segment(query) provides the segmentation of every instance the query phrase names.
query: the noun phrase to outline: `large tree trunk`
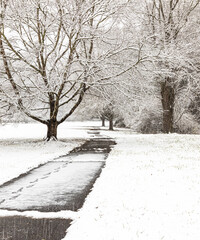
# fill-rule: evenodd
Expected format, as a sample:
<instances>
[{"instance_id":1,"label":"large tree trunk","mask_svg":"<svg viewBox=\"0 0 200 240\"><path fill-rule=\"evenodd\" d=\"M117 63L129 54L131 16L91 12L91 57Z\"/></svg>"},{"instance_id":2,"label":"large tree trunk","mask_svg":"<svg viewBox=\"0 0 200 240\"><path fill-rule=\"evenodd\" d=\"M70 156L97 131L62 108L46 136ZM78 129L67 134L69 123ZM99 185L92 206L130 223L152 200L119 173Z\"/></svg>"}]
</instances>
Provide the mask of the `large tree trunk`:
<instances>
[{"instance_id":1,"label":"large tree trunk","mask_svg":"<svg viewBox=\"0 0 200 240\"><path fill-rule=\"evenodd\" d=\"M162 98L163 116L163 132L165 133L169 133L173 132L174 113L174 109L175 95L174 88L170 83L170 79L168 79L163 83L161 85L161 94Z\"/></svg>"},{"instance_id":2,"label":"large tree trunk","mask_svg":"<svg viewBox=\"0 0 200 240\"><path fill-rule=\"evenodd\" d=\"M113 127L113 118L109 118L109 130L114 130Z\"/></svg>"},{"instance_id":3,"label":"large tree trunk","mask_svg":"<svg viewBox=\"0 0 200 240\"><path fill-rule=\"evenodd\" d=\"M58 125L57 116L56 118L58 111L58 106L56 104L56 100L55 102L54 95L51 93L49 93L50 112L50 120L48 120L47 129L47 141L52 140L57 140L57 129Z\"/></svg>"},{"instance_id":4,"label":"large tree trunk","mask_svg":"<svg viewBox=\"0 0 200 240\"><path fill-rule=\"evenodd\" d=\"M49 120L47 127L47 141L52 140L57 140L57 130L58 124L57 120Z\"/></svg>"},{"instance_id":5,"label":"large tree trunk","mask_svg":"<svg viewBox=\"0 0 200 240\"><path fill-rule=\"evenodd\" d=\"M105 127L105 117L101 117L102 125L102 127Z\"/></svg>"}]
</instances>

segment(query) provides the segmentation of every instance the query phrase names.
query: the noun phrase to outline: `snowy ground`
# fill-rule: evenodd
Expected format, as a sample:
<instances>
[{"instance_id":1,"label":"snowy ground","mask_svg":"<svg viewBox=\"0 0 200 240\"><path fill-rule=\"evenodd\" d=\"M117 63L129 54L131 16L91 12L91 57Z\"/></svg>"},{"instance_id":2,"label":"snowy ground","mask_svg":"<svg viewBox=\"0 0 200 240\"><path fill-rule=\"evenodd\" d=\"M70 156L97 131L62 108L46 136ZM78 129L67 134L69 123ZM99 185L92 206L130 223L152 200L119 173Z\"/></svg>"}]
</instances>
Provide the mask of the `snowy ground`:
<instances>
[{"instance_id":1,"label":"snowy ground","mask_svg":"<svg viewBox=\"0 0 200 240\"><path fill-rule=\"evenodd\" d=\"M85 122L82 128L80 122L67 122L59 126L58 131L58 137L60 141L54 142L45 142L44 140L46 133L46 126L44 125L35 123L31 124L12 124L0 125L0 185L16 177L41 164L49 161L61 155L65 154L85 141L88 137L87 131L88 127L99 123L94 122Z\"/></svg>"},{"instance_id":2,"label":"snowy ground","mask_svg":"<svg viewBox=\"0 0 200 240\"><path fill-rule=\"evenodd\" d=\"M107 163L100 177L95 184L92 192L89 194L83 207L78 213L59 212L55 214L55 217L61 217L73 215L74 220L64 240L151 240L200 240L200 136L196 135L179 135L175 134L165 135L146 135L134 134L127 130L119 130L113 132L103 131L102 135L108 135L115 138L118 143L107 159ZM0 143L0 182L2 183L34 166L51 159L68 151L88 137L86 129L94 123L66 123L60 130L60 138L67 142L60 141L56 143L44 143L39 140L45 135L45 130L39 125L33 125L30 130L30 125L14 127L9 125L0 128L0 132L2 136ZM46 213L41 214L32 212L25 212L24 215L30 216L45 217ZM0 215L12 215L13 213L5 211L0 211ZM14 132L15 140L12 131Z\"/></svg>"},{"instance_id":3,"label":"snowy ground","mask_svg":"<svg viewBox=\"0 0 200 240\"><path fill-rule=\"evenodd\" d=\"M123 134L119 132L110 133L104 132L116 138L118 143L108 158L106 167L103 171L101 176L97 181L92 192L88 197L82 209L80 210L76 219L68 230L65 240L75 240L79 239L84 240L145 240L200 240L200 136L188 135L141 135Z\"/></svg>"}]
</instances>

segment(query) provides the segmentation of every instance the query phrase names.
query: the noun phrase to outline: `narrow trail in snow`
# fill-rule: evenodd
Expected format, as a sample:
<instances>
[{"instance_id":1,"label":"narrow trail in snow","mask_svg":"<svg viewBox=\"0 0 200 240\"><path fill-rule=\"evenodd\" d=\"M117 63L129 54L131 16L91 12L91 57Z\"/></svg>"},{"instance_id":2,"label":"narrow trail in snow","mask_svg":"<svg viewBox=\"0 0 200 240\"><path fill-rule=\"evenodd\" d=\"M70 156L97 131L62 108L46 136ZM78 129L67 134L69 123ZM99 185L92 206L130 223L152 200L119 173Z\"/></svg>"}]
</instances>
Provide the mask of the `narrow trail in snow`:
<instances>
[{"instance_id":1,"label":"narrow trail in snow","mask_svg":"<svg viewBox=\"0 0 200 240\"><path fill-rule=\"evenodd\" d=\"M67 210L76 211L81 208L87 195L91 190L94 183L99 176L105 164L105 161L115 142L111 139L100 135L100 133L96 128L89 131L91 138L81 146L75 149L69 154L61 156L48 163L43 165L12 181L0 187L0 209L23 211L30 210L37 210L43 212L54 212L62 210ZM38 221L35 219L20 217L4 217L0 219L0 240L6 239L11 240L36 240L40 239L51 240L59 240L66 230L70 223L70 219L66 220L60 219L45 219ZM50 231L57 231L58 230L59 234L58 238L53 234L49 234ZM37 237L32 233L35 231L39 234ZM65 223L65 228L63 228L63 220ZM29 230L31 224L31 228L36 230ZM62 229L58 227L62 225ZM4 237L6 233L7 238ZM43 224L38 224L39 222Z\"/></svg>"}]
</instances>

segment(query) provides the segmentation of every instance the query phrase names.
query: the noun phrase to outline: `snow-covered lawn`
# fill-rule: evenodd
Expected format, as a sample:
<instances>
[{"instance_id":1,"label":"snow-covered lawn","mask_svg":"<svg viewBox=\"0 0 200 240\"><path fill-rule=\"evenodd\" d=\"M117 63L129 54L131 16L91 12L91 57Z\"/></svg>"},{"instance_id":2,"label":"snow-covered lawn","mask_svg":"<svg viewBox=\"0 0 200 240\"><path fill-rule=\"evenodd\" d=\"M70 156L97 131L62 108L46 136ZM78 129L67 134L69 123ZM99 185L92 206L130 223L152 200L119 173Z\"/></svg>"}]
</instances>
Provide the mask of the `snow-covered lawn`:
<instances>
[{"instance_id":1,"label":"snow-covered lawn","mask_svg":"<svg viewBox=\"0 0 200 240\"><path fill-rule=\"evenodd\" d=\"M115 136L118 143L107 160L107 164L100 177L95 184L94 188L88 197L83 207L78 213L76 219L68 230L65 240L137 240L200 240L200 136L196 135L178 135L174 134L168 135L141 135L118 132L109 133L105 131L105 135Z\"/></svg>"},{"instance_id":2,"label":"snow-covered lawn","mask_svg":"<svg viewBox=\"0 0 200 240\"><path fill-rule=\"evenodd\" d=\"M25 212L23 213L1 210L0 215L19 215L38 217L70 217L74 220L64 240L163 240L200 240L200 135L179 135L175 134L165 135L145 135L135 134L128 130L107 131L103 128L102 134L115 138L118 143L108 157L106 165L100 177L96 182L92 191L87 198L83 208L76 213L65 211L54 213ZM87 131L92 125L100 126L99 122L94 123L90 122L82 123L68 122L60 126L58 137L63 141L48 143L40 140L46 135L46 130L41 124L20 124L16 127L11 124L0 127L0 184L7 181L32 168L66 153L89 138Z\"/></svg>"},{"instance_id":3,"label":"snow-covered lawn","mask_svg":"<svg viewBox=\"0 0 200 240\"><path fill-rule=\"evenodd\" d=\"M89 137L86 130L91 126L100 124L97 122L84 122L84 124L79 122L66 122L59 126L58 131L58 137L60 141L54 142L46 142L42 140L45 138L46 132L46 126L39 124L35 123L23 124L12 124L0 125L0 185L16 177L41 164L51 160L61 155L66 154L71 150L81 144Z\"/></svg>"}]
</instances>

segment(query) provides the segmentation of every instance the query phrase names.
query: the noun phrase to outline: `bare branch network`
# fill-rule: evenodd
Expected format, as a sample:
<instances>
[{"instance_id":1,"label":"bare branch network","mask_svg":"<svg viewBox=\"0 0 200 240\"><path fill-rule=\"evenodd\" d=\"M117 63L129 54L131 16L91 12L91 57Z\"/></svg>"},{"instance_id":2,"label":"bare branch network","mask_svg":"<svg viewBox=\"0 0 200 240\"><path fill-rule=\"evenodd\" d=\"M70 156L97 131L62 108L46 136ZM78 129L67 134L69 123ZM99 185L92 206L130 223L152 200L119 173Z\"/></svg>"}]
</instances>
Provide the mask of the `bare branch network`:
<instances>
[{"instance_id":1,"label":"bare branch network","mask_svg":"<svg viewBox=\"0 0 200 240\"><path fill-rule=\"evenodd\" d=\"M172 132L177 121L186 111L180 110L177 119L175 120L177 100L186 93L185 89L189 87L193 90L198 74L197 56L193 53L196 51L194 41L199 41L196 28L191 26L198 26L199 0L190 0L186 1L176 0L117 0L27 0L23 1L17 0L0 0L0 54L1 58L0 65L1 76L0 81L0 93L1 103L22 112L26 116L43 124L47 125L47 139L57 138L57 127L75 112L85 99L89 99L96 95L100 105L104 109L108 109L107 103L112 105L113 116L121 114L128 122L138 121L138 116L142 116L142 112L152 110L156 112L162 112L163 117L162 122L164 133ZM102 113L100 107L96 106L96 111ZM3 117L5 107L1 107ZM152 105L148 107L149 98Z\"/></svg>"}]
</instances>

